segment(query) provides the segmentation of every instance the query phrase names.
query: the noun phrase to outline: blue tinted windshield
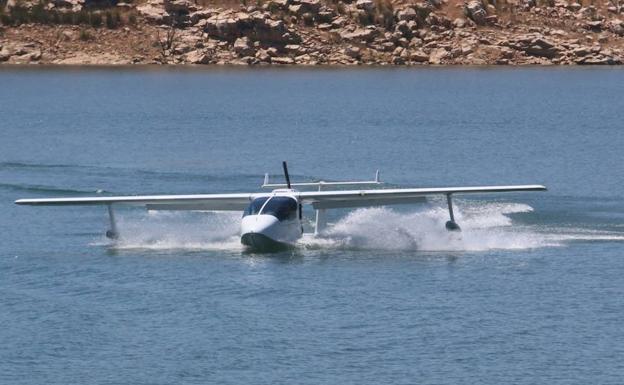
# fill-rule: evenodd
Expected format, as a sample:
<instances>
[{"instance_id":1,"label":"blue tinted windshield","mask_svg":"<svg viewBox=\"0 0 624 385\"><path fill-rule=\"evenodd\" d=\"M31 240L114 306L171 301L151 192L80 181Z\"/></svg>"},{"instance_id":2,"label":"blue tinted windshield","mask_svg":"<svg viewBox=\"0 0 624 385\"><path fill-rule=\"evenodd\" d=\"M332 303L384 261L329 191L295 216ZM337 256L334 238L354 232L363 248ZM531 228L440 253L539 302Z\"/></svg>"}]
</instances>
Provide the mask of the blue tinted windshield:
<instances>
[{"instance_id":1,"label":"blue tinted windshield","mask_svg":"<svg viewBox=\"0 0 624 385\"><path fill-rule=\"evenodd\" d=\"M243 218L244 217L248 215L254 215L259 214L262 207L266 202L269 198L270 197L265 197L261 198L257 198L253 200L245 210L243 214Z\"/></svg>"},{"instance_id":2,"label":"blue tinted windshield","mask_svg":"<svg viewBox=\"0 0 624 385\"><path fill-rule=\"evenodd\" d=\"M295 219L297 218L297 209L298 207L297 202L295 199L288 197L272 197L268 202L260 214L267 215L272 215L276 217L279 221Z\"/></svg>"}]
</instances>

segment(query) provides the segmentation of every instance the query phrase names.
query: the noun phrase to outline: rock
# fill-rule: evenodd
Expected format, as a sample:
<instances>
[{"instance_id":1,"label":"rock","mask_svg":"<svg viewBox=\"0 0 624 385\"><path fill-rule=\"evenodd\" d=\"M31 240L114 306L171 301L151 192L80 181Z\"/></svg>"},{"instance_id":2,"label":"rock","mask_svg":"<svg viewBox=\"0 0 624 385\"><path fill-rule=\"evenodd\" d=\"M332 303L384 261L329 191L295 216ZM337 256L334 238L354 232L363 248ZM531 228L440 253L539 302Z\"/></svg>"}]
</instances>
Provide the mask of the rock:
<instances>
[{"instance_id":1,"label":"rock","mask_svg":"<svg viewBox=\"0 0 624 385\"><path fill-rule=\"evenodd\" d=\"M597 21L590 21L586 22L584 26L585 28L594 32L598 32L602 31L603 27L603 22L599 20Z\"/></svg>"},{"instance_id":2,"label":"rock","mask_svg":"<svg viewBox=\"0 0 624 385\"><path fill-rule=\"evenodd\" d=\"M168 12L167 13L161 1L156 0L137 7L137 12L147 20L147 21L158 24L170 24L172 19Z\"/></svg>"},{"instance_id":3,"label":"rock","mask_svg":"<svg viewBox=\"0 0 624 385\"><path fill-rule=\"evenodd\" d=\"M582 7L582 5L576 2L574 2L567 4L567 6L565 8L573 12L575 12L579 11Z\"/></svg>"},{"instance_id":4,"label":"rock","mask_svg":"<svg viewBox=\"0 0 624 385\"><path fill-rule=\"evenodd\" d=\"M166 11L170 13L174 13L178 15L187 15L191 12L196 11L197 9L194 3L189 0L164 0L164 7Z\"/></svg>"},{"instance_id":5,"label":"rock","mask_svg":"<svg viewBox=\"0 0 624 385\"><path fill-rule=\"evenodd\" d=\"M61 34L63 40L66 41L72 41L76 40L76 36L77 37L75 32L71 30L63 30Z\"/></svg>"},{"instance_id":6,"label":"rock","mask_svg":"<svg viewBox=\"0 0 624 385\"><path fill-rule=\"evenodd\" d=\"M234 52L236 52L239 57L253 56L255 53L250 40L248 37L242 37L240 38L239 38L235 41L233 46Z\"/></svg>"},{"instance_id":7,"label":"rock","mask_svg":"<svg viewBox=\"0 0 624 385\"><path fill-rule=\"evenodd\" d=\"M395 33L396 31L399 35L401 35L396 38L397 40L403 37L409 39L413 36L411 25L407 22L403 20L404 21L399 21L395 26Z\"/></svg>"},{"instance_id":8,"label":"rock","mask_svg":"<svg viewBox=\"0 0 624 385\"><path fill-rule=\"evenodd\" d=\"M620 36L624 36L624 21L618 20L613 20L608 23L608 29L613 33Z\"/></svg>"},{"instance_id":9,"label":"rock","mask_svg":"<svg viewBox=\"0 0 624 385\"><path fill-rule=\"evenodd\" d=\"M286 65L293 64L295 63L294 59L293 59L289 57L272 57L271 59L271 63L276 64Z\"/></svg>"},{"instance_id":10,"label":"rock","mask_svg":"<svg viewBox=\"0 0 624 385\"><path fill-rule=\"evenodd\" d=\"M85 0L53 0L52 3L57 8L61 8L70 10L73 12L77 12L81 11L85 3Z\"/></svg>"},{"instance_id":11,"label":"rock","mask_svg":"<svg viewBox=\"0 0 624 385\"><path fill-rule=\"evenodd\" d=\"M320 0L297 0L292 2L300 7L297 8L296 14L302 15L306 13L310 13L315 15L319 12L321 5ZM288 8L290 10L292 6Z\"/></svg>"},{"instance_id":12,"label":"rock","mask_svg":"<svg viewBox=\"0 0 624 385\"><path fill-rule=\"evenodd\" d=\"M352 46L348 46L344 49L343 53L347 56L354 58L360 58L361 54L361 52L360 48Z\"/></svg>"},{"instance_id":13,"label":"rock","mask_svg":"<svg viewBox=\"0 0 624 385\"><path fill-rule=\"evenodd\" d=\"M288 9L288 7L292 2L292 0L270 0L266 5L266 9L272 11L279 9L280 10L284 10Z\"/></svg>"},{"instance_id":14,"label":"rock","mask_svg":"<svg viewBox=\"0 0 624 385\"><path fill-rule=\"evenodd\" d=\"M466 20L462 18L456 18L453 22L453 27L456 28L464 28L466 25Z\"/></svg>"},{"instance_id":15,"label":"rock","mask_svg":"<svg viewBox=\"0 0 624 385\"><path fill-rule=\"evenodd\" d=\"M442 63L445 59L450 58L450 54L446 49L442 48L435 48L437 49L433 49L429 55L429 59L428 59L431 64L442 64Z\"/></svg>"},{"instance_id":16,"label":"rock","mask_svg":"<svg viewBox=\"0 0 624 385\"><path fill-rule=\"evenodd\" d=\"M107 53L99 54L95 53L79 52L72 56L61 59L57 59L52 61L53 64L70 65L121 65L132 64L132 60L118 55Z\"/></svg>"},{"instance_id":17,"label":"rock","mask_svg":"<svg viewBox=\"0 0 624 385\"><path fill-rule=\"evenodd\" d=\"M404 9L397 11L396 16L399 21L415 21L418 19L418 15L416 11L413 8L409 7Z\"/></svg>"},{"instance_id":18,"label":"rock","mask_svg":"<svg viewBox=\"0 0 624 385\"><path fill-rule=\"evenodd\" d=\"M189 16L190 21L192 25L196 24L201 20L207 19L216 13L213 9L203 9L195 12L190 13Z\"/></svg>"},{"instance_id":19,"label":"rock","mask_svg":"<svg viewBox=\"0 0 624 385\"><path fill-rule=\"evenodd\" d=\"M264 62L268 63L271 61L271 57L266 50L262 49L261 49L257 51L255 56L260 62Z\"/></svg>"},{"instance_id":20,"label":"rock","mask_svg":"<svg viewBox=\"0 0 624 385\"><path fill-rule=\"evenodd\" d=\"M210 62L210 56L209 56L202 50L197 50L189 52L185 55L185 61L191 64L209 64Z\"/></svg>"},{"instance_id":21,"label":"rock","mask_svg":"<svg viewBox=\"0 0 624 385\"><path fill-rule=\"evenodd\" d=\"M485 20L487 24L497 24L498 22L498 16L496 15L488 15L490 16L486 16Z\"/></svg>"},{"instance_id":22,"label":"rock","mask_svg":"<svg viewBox=\"0 0 624 385\"><path fill-rule=\"evenodd\" d=\"M621 64L621 60L619 58L615 58L607 56L599 55L593 56L587 56L576 60L575 63L581 65L610 65Z\"/></svg>"},{"instance_id":23,"label":"rock","mask_svg":"<svg viewBox=\"0 0 624 385\"><path fill-rule=\"evenodd\" d=\"M370 42L378 35L378 31L374 28L359 28L352 32L348 31L341 33L341 37L345 40L352 41L359 41Z\"/></svg>"},{"instance_id":24,"label":"rock","mask_svg":"<svg viewBox=\"0 0 624 385\"><path fill-rule=\"evenodd\" d=\"M12 54L6 47L3 47L0 51L0 62L4 62L9 60L11 58Z\"/></svg>"},{"instance_id":25,"label":"rock","mask_svg":"<svg viewBox=\"0 0 624 385\"><path fill-rule=\"evenodd\" d=\"M486 24L486 19L487 13L481 2L476 0L470 0L465 6L465 11L466 15L478 25L482 25Z\"/></svg>"},{"instance_id":26,"label":"rock","mask_svg":"<svg viewBox=\"0 0 624 385\"><path fill-rule=\"evenodd\" d=\"M294 44L289 44L284 46L284 51L285 51L291 54L298 54L303 53L303 51L300 45Z\"/></svg>"},{"instance_id":27,"label":"rock","mask_svg":"<svg viewBox=\"0 0 624 385\"><path fill-rule=\"evenodd\" d=\"M409 58L411 61L421 63L429 61L429 55L424 52L421 50L416 50L411 52Z\"/></svg>"},{"instance_id":28,"label":"rock","mask_svg":"<svg viewBox=\"0 0 624 385\"><path fill-rule=\"evenodd\" d=\"M374 12L375 8L375 4L373 0L357 0L356 4L356 8L359 9L363 10L367 13L370 14Z\"/></svg>"},{"instance_id":29,"label":"rock","mask_svg":"<svg viewBox=\"0 0 624 385\"><path fill-rule=\"evenodd\" d=\"M522 51L531 56L542 57L551 59L559 56L563 50L561 47L557 46L555 42L545 39L541 34L529 34L527 35L521 35L507 42L502 43L502 44L514 49Z\"/></svg>"},{"instance_id":30,"label":"rock","mask_svg":"<svg viewBox=\"0 0 624 385\"><path fill-rule=\"evenodd\" d=\"M395 50L396 47L394 43L390 41L388 41L381 44L382 50L388 52Z\"/></svg>"},{"instance_id":31,"label":"rock","mask_svg":"<svg viewBox=\"0 0 624 385\"><path fill-rule=\"evenodd\" d=\"M571 52L577 57L584 57L590 55L592 52L591 48L585 47L580 47L575 49Z\"/></svg>"}]
</instances>

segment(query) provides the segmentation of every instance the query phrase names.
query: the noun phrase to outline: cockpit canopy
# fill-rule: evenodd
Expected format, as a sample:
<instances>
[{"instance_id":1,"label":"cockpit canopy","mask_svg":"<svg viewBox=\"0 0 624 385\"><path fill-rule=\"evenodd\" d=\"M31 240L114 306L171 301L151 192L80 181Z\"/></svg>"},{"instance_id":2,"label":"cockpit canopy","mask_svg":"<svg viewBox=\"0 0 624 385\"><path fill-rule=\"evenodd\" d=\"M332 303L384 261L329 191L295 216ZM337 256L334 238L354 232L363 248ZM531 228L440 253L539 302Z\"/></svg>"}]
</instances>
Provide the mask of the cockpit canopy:
<instances>
[{"instance_id":1,"label":"cockpit canopy","mask_svg":"<svg viewBox=\"0 0 624 385\"><path fill-rule=\"evenodd\" d=\"M271 197L267 197L257 198L252 201L243 213L243 217L250 215L271 215L275 217L280 221L296 219L298 206L297 202L294 198L281 196L273 196Z\"/></svg>"}]
</instances>

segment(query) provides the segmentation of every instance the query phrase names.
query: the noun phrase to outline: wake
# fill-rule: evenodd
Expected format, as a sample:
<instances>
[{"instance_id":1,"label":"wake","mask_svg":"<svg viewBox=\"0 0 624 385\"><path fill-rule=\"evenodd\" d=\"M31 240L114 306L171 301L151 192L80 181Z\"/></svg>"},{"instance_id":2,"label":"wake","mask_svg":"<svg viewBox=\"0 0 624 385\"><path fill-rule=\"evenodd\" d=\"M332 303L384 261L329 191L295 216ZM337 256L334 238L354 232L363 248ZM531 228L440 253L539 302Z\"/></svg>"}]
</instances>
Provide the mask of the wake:
<instances>
[{"instance_id":1,"label":"wake","mask_svg":"<svg viewBox=\"0 0 624 385\"><path fill-rule=\"evenodd\" d=\"M425 206L415 211L404 212L389 208L368 208L355 210L333 223L318 237L305 233L296 246L305 250L350 250L456 251L521 250L551 247L562 247L574 241L624 241L624 233L589 229L558 227L514 223L511 216L530 212L534 209L527 204L471 201L463 201L457 207L456 218L462 229L461 233L446 231L444 225L448 218L448 211L442 203ZM122 216L118 219L121 238L105 245L115 249L182 250L209 250L242 251L244 247L240 243L240 213L234 213L153 211L140 215Z\"/></svg>"}]
</instances>

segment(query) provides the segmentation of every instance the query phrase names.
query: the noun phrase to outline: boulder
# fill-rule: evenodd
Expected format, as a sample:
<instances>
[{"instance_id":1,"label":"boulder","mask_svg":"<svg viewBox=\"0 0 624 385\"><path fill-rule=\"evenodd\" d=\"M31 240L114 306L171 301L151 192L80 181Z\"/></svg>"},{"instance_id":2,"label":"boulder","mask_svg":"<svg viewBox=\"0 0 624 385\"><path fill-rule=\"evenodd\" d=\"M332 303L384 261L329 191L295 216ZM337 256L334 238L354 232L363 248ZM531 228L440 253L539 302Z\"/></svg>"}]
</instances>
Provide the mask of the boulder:
<instances>
[{"instance_id":1,"label":"boulder","mask_svg":"<svg viewBox=\"0 0 624 385\"><path fill-rule=\"evenodd\" d=\"M242 37L235 40L233 47L235 53L240 57L252 56L255 54L254 49L250 40L248 37Z\"/></svg>"},{"instance_id":2,"label":"boulder","mask_svg":"<svg viewBox=\"0 0 624 385\"><path fill-rule=\"evenodd\" d=\"M170 24L172 19L168 12L167 13L162 2L156 0L137 7L137 12L147 20L147 21L158 24Z\"/></svg>"},{"instance_id":3,"label":"boulder","mask_svg":"<svg viewBox=\"0 0 624 385\"><path fill-rule=\"evenodd\" d=\"M367 13L370 14L374 12L375 10L375 4L373 0L357 0L356 4L356 8L359 9L363 10Z\"/></svg>"},{"instance_id":4,"label":"boulder","mask_svg":"<svg viewBox=\"0 0 624 385\"><path fill-rule=\"evenodd\" d=\"M466 26L466 20L462 18L456 18L453 22L453 27L456 28L465 28Z\"/></svg>"},{"instance_id":5,"label":"boulder","mask_svg":"<svg viewBox=\"0 0 624 385\"><path fill-rule=\"evenodd\" d=\"M55 7L60 8L71 10L73 12L77 12L81 11L86 1L82 0L53 0L52 3Z\"/></svg>"},{"instance_id":6,"label":"boulder","mask_svg":"<svg viewBox=\"0 0 624 385\"><path fill-rule=\"evenodd\" d=\"M613 33L620 36L624 36L624 21L620 20L613 20L608 23L608 29Z\"/></svg>"},{"instance_id":7,"label":"boulder","mask_svg":"<svg viewBox=\"0 0 624 385\"><path fill-rule=\"evenodd\" d=\"M288 9L288 7L292 2L292 0L270 0L270 1L266 3L266 9L271 11L279 9L284 10Z\"/></svg>"},{"instance_id":8,"label":"boulder","mask_svg":"<svg viewBox=\"0 0 624 385\"><path fill-rule=\"evenodd\" d=\"M471 19L478 25L482 25L486 24L487 13L481 1L475 0L471 0L465 4L465 12L467 16Z\"/></svg>"},{"instance_id":9,"label":"boulder","mask_svg":"<svg viewBox=\"0 0 624 385\"><path fill-rule=\"evenodd\" d=\"M410 53L409 58L411 61L421 63L429 61L429 55L424 52L421 50L415 50Z\"/></svg>"},{"instance_id":10,"label":"boulder","mask_svg":"<svg viewBox=\"0 0 624 385\"><path fill-rule=\"evenodd\" d=\"M399 21L415 21L419 18L418 17L417 13L413 8L410 7L403 9L396 12L396 16Z\"/></svg>"},{"instance_id":11,"label":"boulder","mask_svg":"<svg viewBox=\"0 0 624 385\"><path fill-rule=\"evenodd\" d=\"M501 44L517 50L524 51L527 55L546 58L550 59L559 57L564 49L556 44L554 41L548 40L540 34L528 34L526 35L520 35L515 38Z\"/></svg>"},{"instance_id":12,"label":"boulder","mask_svg":"<svg viewBox=\"0 0 624 385\"><path fill-rule=\"evenodd\" d=\"M430 52L428 60L431 64L442 64L442 62L446 59L450 58L450 52L443 48L435 48Z\"/></svg>"},{"instance_id":13,"label":"boulder","mask_svg":"<svg viewBox=\"0 0 624 385\"><path fill-rule=\"evenodd\" d=\"M297 0L292 2L295 4L293 5L298 6L295 13L301 15L306 13L310 13L314 15L318 14L319 10L320 10L321 4L320 0ZM291 9L292 5L288 8Z\"/></svg>"},{"instance_id":14,"label":"boulder","mask_svg":"<svg viewBox=\"0 0 624 385\"><path fill-rule=\"evenodd\" d=\"M345 40L352 41L358 41L371 42L378 34L377 28L359 28L351 32L347 31L341 33L341 37Z\"/></svg>"},{"instance_id":15,"label":"boulder","mask_svg":"<svg viewBox=\"0 0 624 385\"><path fill-rule=\"evenodd\" d=\"M351 57L352 58L360 58L361 54L361 52L360 48L353 46L348 46L344 49L343 53L347 56Z\"/></svg>"},{"instance_id":16,"label":"boulder","mask_svg":"<svg viewBox=\"0 0 624 385\"><path fill-rule=\"evenodd\" d=\"M203 9L191 13L189 14L189 18L192 25L196 24L201 20L207 19L214 15L216 13L215 10L211 9Z\"/></svg>"},{"instance_id":17,"label":"boulder","mask_svg":"<svg viewBox=\"0 0 624 385\"><path fill-rule=\"evenodd\" d=\"M260 49L256 52L255 56L260 62L264 62L267 63L271 61L271 55L266 51L268 50Z\"/></svg>"},{"instance_id":18,"label":"boulder","mask_svg":"<svg viewBox=\"0 0 624 385\"><path fill-rule=\"evenodd\" d=\"M210 62L210 56L209 56L202 50L193 50L195 51L188 52L185 56L185 61L191 64L209 64Z\"/></svg>"},{"instance_id":19,"label":"boulder","mask_svg":"<svg viewBox=\"0 0 624 385\"><path fill-rule=\"evenodd\" d=\"M286 65L293 64L295 63L294 59L293 59L289 57L272 57L271 59L271 63L276 64Z\"/></svg>"},{"instance_id":20,"label":"boulder","mask_svg":"<svg viewBox=\"0 0 624 385\"><path fill-rule=\"evenodd\" d=\"M187 15L192 12L196 11L197 9L194 3L189 0L164 0L164 7L166 11L170 13L174 13L180 15Z\"/></svg>"},{"instance_id":21,"label":"boulder","mask_svg":"<svg viewBox=\"0 0 624 385\"><path fill-rule=\"evenodd\" d=\"M12 53L7 47L3 47L0 51L0 62L8 61L12 55Z\"/></svg>"}]
</instances>

